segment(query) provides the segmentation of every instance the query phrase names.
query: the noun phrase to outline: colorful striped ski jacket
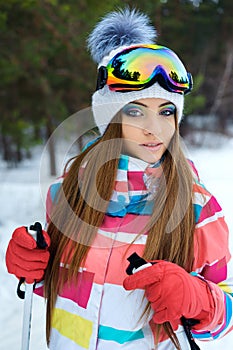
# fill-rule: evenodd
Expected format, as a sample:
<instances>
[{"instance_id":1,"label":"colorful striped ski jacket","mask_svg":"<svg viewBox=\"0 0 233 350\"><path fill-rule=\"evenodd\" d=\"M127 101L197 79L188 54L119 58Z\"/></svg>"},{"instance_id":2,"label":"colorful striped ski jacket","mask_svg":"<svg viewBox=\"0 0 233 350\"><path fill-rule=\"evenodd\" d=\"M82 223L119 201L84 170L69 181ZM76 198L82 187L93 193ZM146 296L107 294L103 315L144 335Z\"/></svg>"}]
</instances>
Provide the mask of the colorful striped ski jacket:
<instances>
[{"instance_id":1,"label":"colorful striped ski jacket","mask_svg":"<svg viewBox=\"0 0 233 350\"><path fill-rule=\"evenodd\" d=\"M145 171L149 165L141 160L122 155L120 159L115 186L105 217L87 257L86 263L80 269L77 283L66 284L57 299L52 321L52 328L50 346L50 350L79 350L83 349L98 350L151 350L156 348L153 324L143 313L147 304L143 290L127 291L123 288L123 281L126 276L126 269L128 265L127 257L136 252L142 257L147 237L146 232L138 235L144 228L156 203L148 199L149 192L145 184ZM221 208L216 200L205 188L200 182L196 173L197 181L193 184L196 225L194 236L194 260L193 271L202 276L209 282L215 303L215 315L210 325L205 329L193 332L193 336L200 340L212 340L223 336L233 328L233 304L232 289L233 284L228 275L228 269L230 258L228 247L228 231ZM48 217L61 185L61 180L49 187L47 199L47 211ZM158 350L175 350L171 340L163 333L159 341ZM175 330L183 350L190 349L182 325ZM66 269L63 262L61 260L61 268ZM37 289L37 293L41 293L42 287Z\"/></svg>"}]
</instances>

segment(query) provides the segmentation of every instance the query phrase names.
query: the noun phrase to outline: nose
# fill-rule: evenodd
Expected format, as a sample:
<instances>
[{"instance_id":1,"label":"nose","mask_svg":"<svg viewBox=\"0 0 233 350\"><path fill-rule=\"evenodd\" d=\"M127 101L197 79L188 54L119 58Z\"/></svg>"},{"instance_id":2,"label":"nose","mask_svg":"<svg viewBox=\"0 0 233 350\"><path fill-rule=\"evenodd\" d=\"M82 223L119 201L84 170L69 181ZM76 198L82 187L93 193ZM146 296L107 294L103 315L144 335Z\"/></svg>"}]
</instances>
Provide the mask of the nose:
<instances>
[{"instance_id":1,"label":"nose","mask_svg":"<svg viewBox=\"0 0 233 350\"><path fill-rule=\"evenodd\" d=\"M143 131L145 135L154 135L156 136L161 134L162 132L162 126L159 120L154 116L151 118L147 118L149 119L145 120L143 127Z\"/></svg>"}]
</instances>

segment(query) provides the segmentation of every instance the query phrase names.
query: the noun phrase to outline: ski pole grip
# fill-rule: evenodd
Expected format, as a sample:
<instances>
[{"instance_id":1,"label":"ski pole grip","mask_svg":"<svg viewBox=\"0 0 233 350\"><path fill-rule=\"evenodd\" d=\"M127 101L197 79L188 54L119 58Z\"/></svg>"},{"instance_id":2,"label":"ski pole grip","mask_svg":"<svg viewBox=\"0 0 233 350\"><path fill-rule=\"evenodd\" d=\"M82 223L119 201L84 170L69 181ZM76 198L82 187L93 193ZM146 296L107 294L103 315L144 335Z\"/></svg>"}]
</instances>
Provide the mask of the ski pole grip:
<instances>
[{"instance_id":1,"label":"ski pole grip","mask_svg":"<svg viewBox=\"0 0 233 350\"><path fill-rule=\"evenodd\" d=\"M141 270L150 266L152 266L152 263L148 263L145 259L141 258L135 251L134 253L127 258L127 259L129 262L130 263L126 270L126 273L129 275L131 275Z\"/></svg>"},{"instance_id":2,"label":"ski pole grip","mask_svg":"<svg viewBox=\"0 0 233 350\"><path fill-rule=\"evenodd\" d=\"M47 246L47 244L43 235L42 230L42 226L39 222L35 222L35 224L34 225L30 225L28 232L30 234L33 236L36 234L36 238L35 239L37 243L37 247L40 249L45 249Z\"/></svg>"}]
</instances>

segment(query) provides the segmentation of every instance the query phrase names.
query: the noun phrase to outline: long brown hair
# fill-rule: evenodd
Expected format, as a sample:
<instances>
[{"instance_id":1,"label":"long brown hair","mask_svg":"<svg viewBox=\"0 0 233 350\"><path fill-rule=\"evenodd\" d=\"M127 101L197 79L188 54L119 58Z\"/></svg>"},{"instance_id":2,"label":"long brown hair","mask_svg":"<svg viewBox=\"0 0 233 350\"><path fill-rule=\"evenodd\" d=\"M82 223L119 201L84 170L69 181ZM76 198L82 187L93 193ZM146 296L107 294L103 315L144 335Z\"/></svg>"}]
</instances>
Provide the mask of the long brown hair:
<instances>
[{"instance_id":1,"label":"long brown hair","mask_svg":"<svg viewBox=\"0 0 233 350\"><path fill-rule=\"evenodd\" d=\"M48 227L48 232L51 238L50 259L45 275L45 296L47 300L47 311L46 334L48 344L50 336L52 315L57 296L61 290L63 281L60 275L59 268L62 257L65 264L69 264L69 271L68 280L78 275L79 268L84 262L97 231L103 220L111 196L118 167L118 163L122 148L121 114L119 113L110 124L102 137L85 151L73 159L62 184L62 188L51 215ZM165 259L184 267L187 271L191 270L193 255L194 214L192 203L192 192L193 176L189 165L180 147L179 132L177 127L166 154L162 165L163 175L156 198L156 205L148 224L148 237L144 252L144 259ZM178 340L169 323L165 322L163 327L177 348L180 349ZM83 163L85 161L85 175L77 176L81 171ZM158 339L161 326L157 326L157 337ZM64 250L66 253L64 258Z\"/></svg>"}]
</instances>

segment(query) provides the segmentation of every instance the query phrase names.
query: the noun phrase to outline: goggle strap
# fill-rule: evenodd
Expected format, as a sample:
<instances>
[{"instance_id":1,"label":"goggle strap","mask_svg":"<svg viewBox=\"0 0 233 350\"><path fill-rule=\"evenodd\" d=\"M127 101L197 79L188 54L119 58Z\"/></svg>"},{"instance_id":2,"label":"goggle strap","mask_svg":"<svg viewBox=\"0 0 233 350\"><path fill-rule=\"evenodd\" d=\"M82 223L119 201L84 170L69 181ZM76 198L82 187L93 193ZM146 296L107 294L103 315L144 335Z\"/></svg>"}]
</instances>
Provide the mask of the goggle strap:
<instances>
[{"instance_id":1,"label":"goggle strap","mask_svg":"<svg viewBox=\"0 0 233 350\"><path fill-rule=\"evenodd\" d=\"M184 93L185 95L191 92L193 88L193 80L192 76L190 72L188 72L187 75L188 75L189 83L189 87Z\"/></svg>"},{"instance_id":2,"label":"goggle strap","mask_svg":"<svg viewBox=\"0 0 233 350\"><path fill-rule=\"evenodd\" d=\"M106 85L108 76L107 68L105 66L101 66L98 70L97 83L96 87L96 91L103 88Z\"/></svg>"}]
</instances>

